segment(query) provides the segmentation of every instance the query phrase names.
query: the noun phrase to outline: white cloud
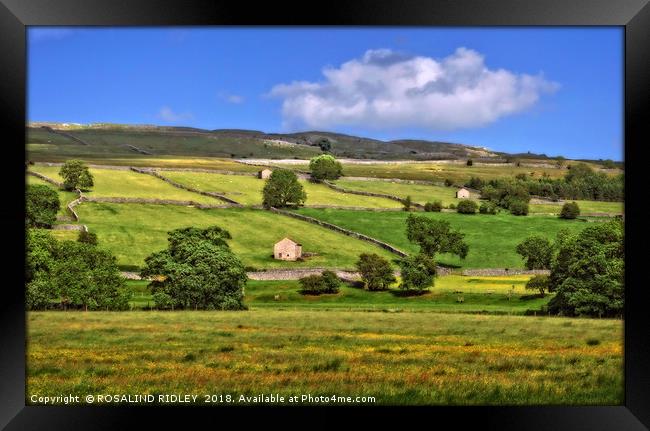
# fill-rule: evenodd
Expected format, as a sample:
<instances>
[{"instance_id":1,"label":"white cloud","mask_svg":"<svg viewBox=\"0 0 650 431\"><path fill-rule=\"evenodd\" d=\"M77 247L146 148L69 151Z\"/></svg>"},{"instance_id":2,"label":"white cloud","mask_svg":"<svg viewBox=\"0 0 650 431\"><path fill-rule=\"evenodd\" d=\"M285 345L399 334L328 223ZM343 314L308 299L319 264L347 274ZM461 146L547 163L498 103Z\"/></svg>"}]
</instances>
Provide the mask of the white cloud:
<instances>
[{"instance_id":1,"label":"white cloud","mask_svg":"<svg viewBox=\"0 0 650 431\"><path fill-rule=\"evenodd\" d=\"M245 98L242 96L234 94L227 93L225 92L220 92L218 96L220 99L229 103L236 104L240 104L244 102Z\"/></svg>"},{"instance_id":2,"label":"white cloud","mask_svg":"<svg viewBox=\"0 0 650 431\"><path fill-rule=\"evenodd\" d=\"M376 128L419 127L430 129L446 130L485 126L505 116L525 111L534 105L543 93L550 93L559 88L559 84L547 80L541 75L519 74L502 69L488 70L481 53L465 48L458 48L454 53L440 60L421 56L410 56L387 49L369 50L360 58L343 63L340 67L328 67L323 70L324 80L320 82L295 81L289 84L280 84L273 87L269 95L283 98L282 112L285 127L325 128L344 125Z\"/></svg>"},{"instance_id":3,"label":"white cloud","mask_svg":"<svg viewBox=\"0 0 650 431\"><path fill-rule=\"evenodd\" d=\"M182 113L175 113L171 108L167 106L162 106L158 113L158 118L159 118L167 122L177 122L189 120L193 118L192 114L188 112Z\"/></svg>"}]
</instances>

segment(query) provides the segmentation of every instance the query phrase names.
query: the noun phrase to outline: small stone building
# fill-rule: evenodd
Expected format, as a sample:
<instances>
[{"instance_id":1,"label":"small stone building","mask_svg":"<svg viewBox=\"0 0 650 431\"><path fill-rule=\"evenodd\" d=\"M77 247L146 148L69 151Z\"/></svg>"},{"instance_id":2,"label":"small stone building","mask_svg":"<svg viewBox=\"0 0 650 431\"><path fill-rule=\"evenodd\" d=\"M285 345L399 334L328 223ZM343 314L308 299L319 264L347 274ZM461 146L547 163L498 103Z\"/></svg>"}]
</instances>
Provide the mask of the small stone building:
<instances>
[{"instance_id":1,"label":"small stone building","mask_svg":"<svg viewBox=\"0 0 650 431\"><path fill-rule=\"evenodd\" d=\"M302 245L290 239L285 237L274 245L274 258L281 260L294 261L302 256Z\"/></svg>"},{"instance_id":2,"label":"small stone building","mask_svg":"<svg viewBox=\"0 0 650 431\"><path fill-rule=\"evenodd\" d=\"M470 191L465 188L460 188L456 193L456 198L463 199L469 198L470 196Z\"/></svg>"},{"instance_id":3,"label":"small stone building","mask_svg":"<svg viewBox=\"0 0 650 431\"><path fill-rule=\"evenodd\" d=\"M272 170L270 169L264 169L258 172L258 177L261 179L268 179L270 176L272 172Z\"/></svg>"}]
</instances>

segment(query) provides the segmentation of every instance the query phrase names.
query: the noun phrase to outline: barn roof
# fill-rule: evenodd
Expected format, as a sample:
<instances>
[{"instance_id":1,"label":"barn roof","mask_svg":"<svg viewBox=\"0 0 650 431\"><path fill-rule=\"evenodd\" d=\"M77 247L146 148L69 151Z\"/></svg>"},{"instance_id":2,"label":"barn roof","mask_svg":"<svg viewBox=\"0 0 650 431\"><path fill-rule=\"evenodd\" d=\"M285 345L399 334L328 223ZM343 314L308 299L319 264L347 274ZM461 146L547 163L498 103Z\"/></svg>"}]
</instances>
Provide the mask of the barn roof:
<instances>
[{"instance_id":1,"label":"barn roof","mask_svg":"<svg viewBox=\"0 0 650 431\"><path fill-rule=\"evenodd\" d=\"M288 241L296 245L301 246L303 245L295 241L288 237L286 237L281 240L277 242L276 241L276 245L283 242Z\"/></svg>"}]
</instances>

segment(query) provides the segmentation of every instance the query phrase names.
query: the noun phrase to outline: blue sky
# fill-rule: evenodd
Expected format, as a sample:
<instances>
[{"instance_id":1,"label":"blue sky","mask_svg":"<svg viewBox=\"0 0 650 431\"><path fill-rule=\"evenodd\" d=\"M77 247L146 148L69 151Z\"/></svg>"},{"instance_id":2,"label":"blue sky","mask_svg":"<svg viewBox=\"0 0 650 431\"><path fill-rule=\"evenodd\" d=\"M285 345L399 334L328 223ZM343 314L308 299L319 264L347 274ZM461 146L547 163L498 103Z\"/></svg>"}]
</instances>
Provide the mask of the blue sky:
<instances>
[{"instance_id":1,"label":"blue sky","mask_svg":"<svg viewBox=\"0 0 650 431\"><path fill-rule=\"evenodd\" d=\"M623 31L616 27L550 28L207 28L203 27L129 28L75 28L31 27L28 31L28 120L87 123L100 122L189 126L209 129L235 128L277 132L327 130L387 140L409 138L448 141L488 147L497 151L543 153L568 157L623 160Z\"/></svg>"}]
</instances>

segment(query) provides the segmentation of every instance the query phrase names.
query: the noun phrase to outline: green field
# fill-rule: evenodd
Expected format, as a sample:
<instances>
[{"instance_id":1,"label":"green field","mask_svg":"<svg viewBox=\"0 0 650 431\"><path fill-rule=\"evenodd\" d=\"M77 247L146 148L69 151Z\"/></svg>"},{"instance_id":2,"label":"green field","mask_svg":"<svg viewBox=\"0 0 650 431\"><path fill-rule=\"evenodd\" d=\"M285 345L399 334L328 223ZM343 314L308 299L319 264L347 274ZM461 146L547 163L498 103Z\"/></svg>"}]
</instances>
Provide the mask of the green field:
<instances>
[{"instance_id":1,"label":"green field","mask_svg":"<svg viewBox=\"0 0 650 431\"><path fill-rule=\"evenodd\" d=\"M381 181L349 180L343 178L334 182L339 186L351 190L387 194L403 198L410 196L414 202L422 204L438 200L442 202L445 207L451 204L457 205L460 200L455 197L456 192L459 188L419 184L411 184L395 182Z\"/></svg>"},{"instance_id":2,"label":"green field","mask_svg":"<svg viewBox=\"0 0 650 431\"><path fill-rule=\"evenodd\" d=\"M90 191L83 193L89 197L112 197L135 198L162 199L199 202L197 203L218 205L225 203L218 199L187 191L173 186L153 176L126 170L101 169L91 168L90 171L94 178L94 185ZM58 174L61 167L33 166L29 169L59 181L63 181Z\"/></svg>"},{"instance_id":3,"label":"green field","mask_svg":"<svg viewBox=\"0 0 650 431\"><path fill-rule=\"evenodd\" d=\"M209 191L223 193L234 200L245 205L262 205L262 190L266 181L250 176L205 173L172 171L163 171L161 174L179 183L193 187L203 191ZM304 180L299 180L308 196L304 206L317 205L327 205L372 208L396 208L401 207L401 203L389 199L355 195L339 192L332 189L322 184L317 184Z\"/></svg>"},{"instance_id":4,"label":"green field","mask_svg":"<svg viewBox=\"0 0 650 431\"><path fill-rule=\"evenodd\" d=\"M589 201L585 200L566 201L568 202L576 202L580 208L581 214L596 213L619 214L623 213L624 204L620 202ZM556 203L532 204L529 205L530 213L544 213L559 214L562 208L563 203Z\"/></svg>"},{"instance_id":5,"label":"green field","mask_svg":"<svg viewBox=\"0 0 650 431\"><path fill-rule=\"evenodd\" d=\"M462 405L483 404L506 405L546 404L617 405L623 403L622 322L618 320L452 314L420 312L386 313L377 312L256 309L244 312L29 312L27 318L27 404L32 394L55 396L62 394L84 395L91 394L156 394L183 393L199 395L198 403L203 404L205 394L229 394L237 401L240 395L267 394L329 396L373 396L376 404L443 404Z\"/></svg>"},{"instance_id":6,"label":"green field","mask_svg":"<svg viewBox=\"0 0 650 431\"><path fill-rule=\"evenodd\" d=\"M440 263L468 268L523 268L523 260L515 251L516 245L529 236L536 234L553 239L560 229L565 228L575 232L587 226L586 222L579 220L562 220L555 217L537 216L516 217L505 213L494 215L466 215L455 213L417 213L435 219L448 220L453 228L459 230L466 235L465 239L470 248L467 258L463 261L459 257L444 254L440 256ZM402 250L414 253L418 251L417 246L409 242L406 236L405 221L408 213L402 212L389 212L353 211L330 209L313 209L305 208L297 210L300 214L308 215L389 243Z\"/></svg>"},{"instance_id":7,"label":"green field","mask_svg":"<svg viewBox=\"0 0 650 431\"><path fill-rule=\"evenodd\" d=\"M242 260L244 265L260 268L281 268L326 267L353 268L359 254L365 252L375 252L388 258L395 256L370 243L355 239L303 221L261 210L232 208L205 210L189 207L162 205L91 203L86 202L76 208L81 223L87 225L90 231L97 234L100 244L112 252L122 266L142 266L145 256L167 247L167 232L176 228L192 226L199 227L217 225L228 230L233 237L230 243L232 249ZM303 244L303 252L318 253L302 262L289 262L272 259L273 245L286 235Z\"/></svg>"},{"instance_id":8,"label":"green field","mask_svg":"<svg viewBox=\"0 0 650 431\"><path fill-rule=\"evenodd\" d=\"M540 314L542 306L548 302L551 296L540 297L536 292L525 289L525 284L531 277L526 275L491 277L475 277L455 275L450 275L436 278L434 286L427 293L417 296L404 295L403 291L398 288L399 280L387 291L369 292L356 283L343 282L338 294L304 295L300 293L300 283L296 280L248 280L245 290L245 302L251 308L325 309L340 309L394 312L399 311L432 311L450 313ZM151 308L155 306L146 280L131 281L127 282L135 294L129 303L135 308Z\"/></svg>"}]
</instances>

